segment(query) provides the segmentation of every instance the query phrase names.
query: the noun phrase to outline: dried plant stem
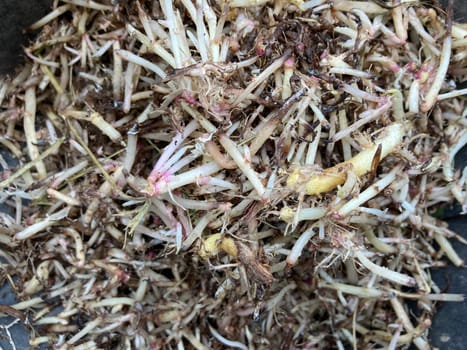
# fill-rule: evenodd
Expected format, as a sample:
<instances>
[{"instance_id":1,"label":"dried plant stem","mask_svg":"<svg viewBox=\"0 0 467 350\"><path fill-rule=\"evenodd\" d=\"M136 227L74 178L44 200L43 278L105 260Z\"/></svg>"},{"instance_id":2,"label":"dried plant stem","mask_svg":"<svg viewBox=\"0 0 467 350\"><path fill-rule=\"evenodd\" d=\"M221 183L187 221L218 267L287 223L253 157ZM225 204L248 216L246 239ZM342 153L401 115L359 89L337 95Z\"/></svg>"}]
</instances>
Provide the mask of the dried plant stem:
<instances>
[{"instance_id":1,"label":"dried plant stem","mask_svg":"<svg viewBox=\"0 0 467 350\"><path fill-rule=\"evenodd\" d=\"M266 141L273 133L277 127L280 122L280 118L276 118L272 115L262 123L255 138L253 140L250 145L250 154L254 156L263 145Z\"/></svg>"},{"instance_id":2,"label":"dried plant stem","mask_svg":"<svg viewBox=\"0 0 467 350\"><path fill-rule=\"evenodd\" d=\"M455 97L467 95L467 89L460 89L458 90L454 90L450 92L438 95L437 98L437 102L447 99L455 98ZM467 42L466 45L467 47Z\"/></svg>"},{"instance_id":3,"label":"dried plant stem","mask_svg":"<svg viewBox=\"0 0 467 350\"><path fill-rule=\"evenodd\" d=\"M365 299L370 298L388 298L388 292L382 291L375 288L368 288L355 286L336 282L332 283L323 282L319 282L318 287L321 288L327 288L332 289L338 291L342 293L354 295Z\"/></svg>"},{"instance_id":4,"label":"dried plant stem","mask_svg":"<svg viewBox=\"0 0 467 350\"><path fill-rule=\"evenodd\" d=\"M451 51L452 40L450 28L449 27L445 37L443 43L439 65L435 78L424 98L424 101L421 103L420 108L421 111L426 113L432 108L437 99L438 94L445 79L446 74L449 66Z\"/></svg>"},{"instance_id":5,"label":"dried plant stem","mask_svg":"<svg viewBox=\"0 0 467 350\"><path fill-rule=\"evenodd\" d=\"M219 148L216 143L212 141L209 141L205 143L205 145L206 149L209 154L218 165L225 169L236 169L237 167L235 163L230 159L229 159L222 154Z\"/></svg>"},{"instance_id":6,"label":"dried plant stem","mask_svg":"<svg viewBox=\"0 0 467 350\"><path fill-rule=\"evenodd\" d=\"M81 147L83 147L91 159L94 163L99 169L109 185L110 185L111 189L117 193L123 198L130 199L131 197L122 192L119 186L116 185L115 180L107 172L102 166L93 153L89 148L84 142L73 125L67 119L67 123L70 130L75 139L77 140Z\"/></svg>"},{"instance_id":7,"label":"dried plant stem","mask_svg":"<svg viewBox=\"0 0 467 350\"><path fill-rule=\"evenodd\" d=\"M280 219L285 221L289 223L293 222L304 221L317 220L321 218L326 214L327 210L328 209L320 207L306 208L300 208L296 210L289 207L283 207L280 212Z\"/></svg>"},{"instance_id":8,"label":"dried plant stem","mask_svg":"<svg viewBox=\"0 0 467 350\"><path fill-rule=\"evenodd\" d=\"M79 267L84 267L86 258L85 255L85 247L83 243L83 241L79 232L71 228L66 228L64 232L66 234L70 236L74 240L75 244L76 265Z\"/></svg>"},{"instance_id":9,"label":"dried plant stem","mask_svg":"<svg viewBox=\"0 0 467 350\"><path fill-rule=\"evenodd\" d=\"M99 129L114 142L120 141L122 137L119 131L115 129L112 125L105 120L103 116L96 112L91 112L88 117L87 113L83 113L70 111L63 114L66 116L68 116L83 120L89 121L91 123Z\"/></svg>"},{"instance_id":10,"label":"dried plant stem","mask_svg":"<svg viewBox=\"0 0 467 350\"><path fill-rule=\"evenodd\" d=\"M455 251L450 243L445 236L435 231L434 236L434 237L438 244L440 245L441 249L455 266L463 266L464 262Z\"/></svg>"},{"instance_id":11,"label":"dried plant stem","mask_svg":"<svg viewBox=\"0 0 467 350\"><path fill-rule=\"evenodd\" d=\"M233 341L226 338L219 334L213 327L209 326L210 331L214 337L227 347L230 348L236 348L242 350L248 350L248 347L244 344L237 341Z\"/></svg>"},{"instance_id":12,"label":"dried plant stem","mask_svg":"<svg viewBox=\"0 0 467 350\"><path fill-rule=\"evenodd\" d=\"M272 74L283 65L290 55L290 51L286 51L281 57L277 59L254 79L232 103L232 107L237 105L244 101L251 92L263 82Z\"/></svg>"},{"instance_id":13,"label":"dried plant stem","mask_svg":"<svg viewBox=\"0 0 467 350\"><path fill-rule=\"evenodd\" d=\"M175 60L173 56L156 41L152 40L129 24L126 27L130 35L134 35L141 43L145 45L153 52L158 55L173 68L176 68ZM131 56L134 60L135 58L139 61L141 59ZM149 33L151 29L147 31ZM165 73L162 74L166 75Z\"/></svg>"},{"instance_id":14,"label":"dried plant stem","mask_svg":"<svg viewBox=\"0 0 467 350\"><path fill-rule=\"evenodd\" d=\"M398 298L392 298L390 301L393 308L402 324L406 331L410 333L414 332L414 327L411 322L403 306ZM430 347L426 340L421 337L418 337L413 340L415 344L419 350L430 350Z\"/></svg>"},{"instance_id":15,"label":"dried plant stem","mask_svg":"<svg viewBox=\"0 0 467 350\"><path fill-rule=\"evenodd\" d=\"M164 181L160 182L160 186L157 187L155 192L150 188L149 192L152 196L169 192L173 190L191 183L198 183L199 180L204 177L207 177L217 172L222 169L216 162L213 161L202 165L196 168L174 176L170 177L168 182Z\"/></svg>"},{"instance_id":16,"label":"dried plant stem","mask_svg":"<svg viewBox=\"0 0 467 350\"><path fill-rule=\"evenodd\" d=\"M79 206L82 204L79 200L61 192L51 188L47 189L47 194L51 197L58 200L63 202L70 206Z\"/></svg>"},{"instance_id":17,"label":"dried plant stem","mask_svg":"<svg viewBox=\"0 0 467 350\"><path fill-rule=\"evenodd\" d=\"M235 143L229 139L227 135L221 134L219 137L219 141L226 151L232 158L239 168L248 179L256 190L257 194L261 197L265 194L265 188L258 175L251 167L245 158L238 149Z\"/></svg>"},{"instance_id":18,"label":"dried plant stem","mask_svg":"<svg viewBox=\"0 0 467 350\"><path fill-rule=\"evenodd\" d=\"M61 220L67 216L70 209L67 207L47 217L43 220L29 226L23 230L15 234L15 239L22 240L27 239L40 232L52 225L57 221Z\"/></svg>"},{"instance_id":19,"label":"dried plant stem","mask_svg":"<svg viewBox=\"0 0 467 350\"><path fill-rule=\"evenodd\" d=\"M380 266L373 263L364 255L362 251L358 250L354 252L354 256L358 259L360 263L367 268L372 272L377 275L381 277L402 285L409 286L416 286L416 280L412 277L396 272Z\"/></svg>"},{"instance_id":20,"label":"dried plant stem","mask_svg":"<svg viewBox=\"0 0 467 350\"><path fill-rule=\"evenodd\" d=\"M60 138L52 145L45 151L41 154L34 160L24 165L17 171L13 174L9 176L6 180L0 182L0 189L7 187L17 179L26 173L39 162L43 161L44 159L58 151L65 138Z\"/></svg>"},{"instance_id":21,"label":"dried plant stem","mask_svg":"<svg viewBox=\"0 0 467 350\"><path fill-rule=\"evenodd\" d=\"M361 113L359 120L353 124L335 134L332 138L334 142L338 141L345 137L349 136L351 133L356 131L364 125L368 123L373 121L388 111L392 104L390 100L383 103L379 108L373 110L369 110Z\"/></svg>"},{"instance_id":22,"label":"dried plant stem","mask_svg":"<svg viewBox=\"0 0 467 350\"><path fill-rule=\"evenodd\" d=\"M401 170L402 166L396 166L391 172L384 176L378 181L373 184L364 191L357 196L346 203L336 212L336 216L343 218L344 217L354 210L355 210L362 204L374 197L393 182L396 179L397 173Z\"/></svg>"},{"instance_id":23,"label":"dried plant stem","mask_svg":"<svg viewBox=\"0 0 467 350\"><path fill-rule=\"evenodd\" d=\"M37 161L35 166L38 172L39 179L43 179L47 176L47 172L44 164L42 160L38 160L39 156L39 151L37 145L38 141L36 135L35 125L36 115L36 89L34 86L26 89L25 96L25 108L23 122L24 120L24 127L27 147L31 161Z\"/></svg>"},{"instance_id":24,"label":"dried plant stem","mask_svg":"<svg viewBox=\"0 0 467 350\"><path fill-rule=\"evenodd\" d=\"M166 77L166 73L159 66L128 51L124 50L120 50L116 51L117 56L118 55L122 58L137 65L141 66L155 73L163 79Z\"/></svg>"},{"instance_id":25,"label":"dried plant stem","mask_svg":"<svg viewBox=\"0 0 467 350\"><path fill-rule=\"evenodd\" d=\"M122 99L123 83L122 77L123 75L123 68L122 57L118 53L120 50L120 44L117 40L113 42L113 60L114 62L112 76L112 88L114 101L119 101Z\"/></svg>"},{"instance_id":26,"label":"dried plant stem","mask_svg":"<svg viewBox=\"0 0 467 350\"><path fill-rule=\"evenodd\" d=\"M49 276L49 271L50 261L44 261L39 264L36 270L36 272L32 279L26 282L24 288L23 293L26 295L31 295L43 289L44 284L47 280Z\"/></svg>"},{"instance_id":27,"label":"dried plant stem","mask_svg":"<svg viewBox=\"0 0 467 350\"><path fill-rule=\"evenodd\" d=\"M115 297L113 298L103 299L99 301L93 302L89 304L89 308L91 309L95 308L108 306L125 305L132 305L136 302L133 298L125 297Z\"/></svg>"},{"instance_id":28,"label":"dried plant stem","mask_svg":"<svg viewBox=\"0 0 467 350\"><path fill-rule=\"evenodd\" d=\"M385 243L376 237L372 228L368 225L365 225L363 231L366 237L373 246L379 251L385 254L393 254L397 252L396 248L390 245Z\"/></svg>"},{"instance_id":29,"label":"dried plant stem","mask_svg":"<svg viewBox=\"0 0 467 350\"><path fill-rule=\"evenodd\" d=\"M82 338L87 334L93 330L103 322L103 321L102 317L98 317L92 321L88 322L82 329L66 342L71 345L72 345L79 341Z\"/></svg>"},{"instance_id":30,"label":"dried plant stem","mask_svg":"<svg viewBox=\"0 0 467 350\"><path fill-rule=\"evenodd\" d=\"M394 23L395 32L396 34L403 43L407 40L407 29L405 23L404 25L403 12L403 6L398 6L401 2L400 0L397 0L393 3L396 5L392 10L392 16Z\"/></svg>"},{"instance_id":31,"label":"dried plant stem","mask_svg":"<svg viewBox=\"0 0 467 350\"><path fill-rule=\"evenodd\" d=\"M286 261L287 265L294 266L297 262L302 253L303 250L305 246L308 242L314 235L315 233L313 229L309 229L305 231L304 231L296 241L290 252L287 257Z\"/></svg>"}]
</instances>

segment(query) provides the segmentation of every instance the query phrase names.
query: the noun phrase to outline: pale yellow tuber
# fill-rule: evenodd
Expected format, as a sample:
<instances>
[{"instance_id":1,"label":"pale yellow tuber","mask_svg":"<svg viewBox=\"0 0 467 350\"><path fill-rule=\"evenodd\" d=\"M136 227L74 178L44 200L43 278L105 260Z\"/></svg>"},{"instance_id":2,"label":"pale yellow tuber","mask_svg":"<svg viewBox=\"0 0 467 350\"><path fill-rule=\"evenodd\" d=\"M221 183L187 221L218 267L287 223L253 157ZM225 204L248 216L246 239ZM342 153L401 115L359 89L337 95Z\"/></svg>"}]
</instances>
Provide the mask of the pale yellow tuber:
<instances>
[{"instance_id":1,"label":"pale yellow tuber","mask_svg":"<svg viewBox=\"0 0 467 350\"><path fill-rule=\"evenodd\" d=\"M287 186L291 187L296 186L305 185L305 192L309 195L315 195L327 192L332 190L345 182L348 171L352 171L359 177L364 175L372 169L374 158L381 144L380 160L397 150L402 141L405 131L405 126L401 123L393 123L383 129L379 137L373 145L363 150L355 156L347 161L338 164L332 167L320 171L316 171L309 179L305 179L302 168L298 168L291 173L287 180Z\"/></svg>"}]
</instances>

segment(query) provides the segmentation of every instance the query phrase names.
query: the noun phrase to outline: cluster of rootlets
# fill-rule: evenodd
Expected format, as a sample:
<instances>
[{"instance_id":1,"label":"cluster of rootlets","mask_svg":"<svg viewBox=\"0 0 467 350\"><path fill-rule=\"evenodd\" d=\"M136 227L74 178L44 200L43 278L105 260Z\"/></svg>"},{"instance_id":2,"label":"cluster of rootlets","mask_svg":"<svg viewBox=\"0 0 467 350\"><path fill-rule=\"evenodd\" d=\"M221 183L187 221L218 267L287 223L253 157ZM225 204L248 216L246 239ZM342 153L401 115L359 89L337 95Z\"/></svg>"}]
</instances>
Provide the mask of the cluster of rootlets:
<instances>
[{"instance_id":1,"label":"cluster of rootlets","mask_svg":"<svg viewBox=\"0 0 467 350\"><path fill-rule=\"evenodd\" d=\"M431 349L427 336L438 301L463 301L463 295L443 293L431 279L429 269L450 263L460 267L464 263L450 244L450 239L463 240L436 217L443 205L457 200L467 212L466 171L453 169L453 157L467 143L465 91L456 86L467 77L467 26L452 22L452 9L429 8L421 2L324 0L199 0L123 1L59 0L48 15L30 27L41 32L25 51L28 61L14 76L0 80L0 147L17 159L17 166L9 166L1 156L0 201L9 208L0 218L1 282L10 284L19 301L0 310L24 322L30 333L30 345L59 349L403 349L413 344L419 349ZM408 312L407 301L417 301L418 313Z\"/></svg>"}]
</instances>

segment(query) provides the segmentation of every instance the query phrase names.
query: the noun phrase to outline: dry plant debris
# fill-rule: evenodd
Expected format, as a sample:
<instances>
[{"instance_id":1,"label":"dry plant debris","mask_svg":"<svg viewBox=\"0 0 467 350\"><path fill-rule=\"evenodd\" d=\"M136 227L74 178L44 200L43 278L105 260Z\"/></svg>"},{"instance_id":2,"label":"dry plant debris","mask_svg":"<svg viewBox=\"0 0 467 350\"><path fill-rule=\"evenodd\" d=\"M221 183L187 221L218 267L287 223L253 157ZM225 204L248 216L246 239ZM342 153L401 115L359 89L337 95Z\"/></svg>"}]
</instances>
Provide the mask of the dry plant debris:
<instances>
[{"instance_id":1,"label":"dry plant debris","mask_svg":"<svg viewBox=\"0 0 467 350\"><path fill-rule=\"evenodd\" d=\"M55 349L400 349L413 344L419 349L431 349L427 337L437 301L463 301L463 295L444 294L430 278L430 267L445 265L444 255L457 267L464 264L449 242L450 237L463 240L433 215L441 205L457 200L467 212L466 189L467 172L453 169L454 155L467 143L465 91L456 87L467 77L467 26L451 22L451 9L432 8L420 1L276 0L210 0L113 1L57 0L51 13L31 27L41 31L36 41L25 49L29 62L16 76L0 81L0 143L20 164L10 168L2 156L1 201L12 209L0 215L1 276L17 294L19 303L1 309L26 321L31 331L31 348L43 344ZM417 301L420 313L409 313L406 301Z\"/></svg>"}]
</instances>

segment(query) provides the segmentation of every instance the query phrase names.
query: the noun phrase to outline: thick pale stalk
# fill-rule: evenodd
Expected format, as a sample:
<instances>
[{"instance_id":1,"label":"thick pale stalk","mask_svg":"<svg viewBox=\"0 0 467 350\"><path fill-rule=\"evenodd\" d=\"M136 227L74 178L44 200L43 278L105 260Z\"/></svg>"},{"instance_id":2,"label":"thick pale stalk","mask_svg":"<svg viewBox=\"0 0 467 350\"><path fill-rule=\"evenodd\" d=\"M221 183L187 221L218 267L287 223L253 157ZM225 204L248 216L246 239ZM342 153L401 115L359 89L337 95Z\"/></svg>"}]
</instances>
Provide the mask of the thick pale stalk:
<instances>
[{"instance_id":1,"label":"thick pale stalk","mask_svg":"<svg viewBox=\"0 0 467 350\"><path fill-rule=\"evenodd\" d=\"M352 199L340 208L337 213L338 217L344 217L364 203L374 197L380 192L394 181L398 172L400 171L400 167L396 167L389 173L362 192L356 197Z\"/></svg>"},{"instance_id":2,"label":"thick pale stalk","mask_svg":"<svg viewBox=\"0 0 467 350\"><path fill-rule=\"evenodd\" d=\"M36 145L38 144L35 127L36 107L36 94L35 87L33 86L26 89L25 96L25 108L23 121L27 147L29 156L32 161L36 160L39 156L39 151ZM47 175L46 169L44 164L42 161L38 161L35 165L40 179L44 179Z\"/></svg>"},{"instance_id":3,"label":"thick pale stalk","mask_svg":"<svg viewBox=\"0 0 467 350\"><path fill-rule=\"evenodd\" d=\"M360 263L373 273L381 277L391 281L398 284L413 287L417 285L416 280L412 277L389 269L375 264L368 259L361 251L355 251L354 255Z\"/></svg>"},{"instance_id":4,"label":"thick pale stalk","mask_svg":"<svg viewBox=\"0 0 467 350\"><path fill-rule=\"evenodd\" d=\"M438 95L442 85L445 81L446 74L449 66L450 61L452 40L450 33L447 33L443 43L440 60L439 67L434 80L424 99L424 102L420 105L420 110L425 113L429 111L437 100Z\"/></svg>"},{"instance_id":5,"label":"thick pale stalk","mask_svg":"<svg viewBox=\"0 0 467 350\"><path fill-rule=\"evenodd\" d=\"M228 138L225 134L219 136L219 141L226 151L231 157L251 183L260 197L265 193L265 188L260 180L258 174L252 169L250 165L245 158L238 149L235 143Z\"/></svg>"}]
</instances>

